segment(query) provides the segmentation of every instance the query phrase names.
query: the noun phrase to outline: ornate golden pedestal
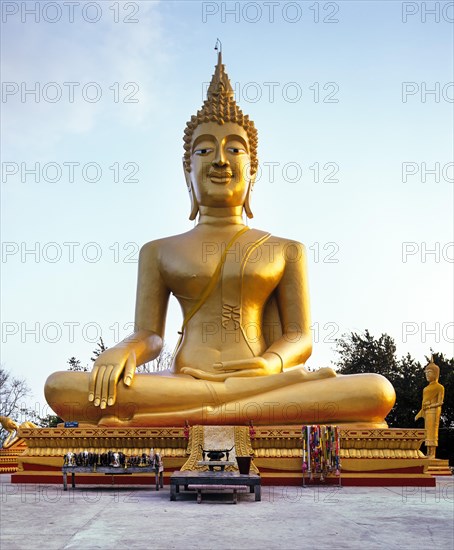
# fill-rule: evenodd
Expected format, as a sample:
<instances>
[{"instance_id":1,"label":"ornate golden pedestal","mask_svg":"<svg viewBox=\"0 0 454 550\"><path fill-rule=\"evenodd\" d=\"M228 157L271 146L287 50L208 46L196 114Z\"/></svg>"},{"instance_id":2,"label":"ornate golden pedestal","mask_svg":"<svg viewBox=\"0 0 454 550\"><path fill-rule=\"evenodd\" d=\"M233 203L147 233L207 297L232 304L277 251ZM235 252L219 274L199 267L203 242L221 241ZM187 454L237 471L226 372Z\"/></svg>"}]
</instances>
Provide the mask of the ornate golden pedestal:
<instances>
[{"instance_id":1,"label":"ornate golden pedestal","mask_svg":"<svg viewBox=\"0 0 454 550\"><path fill-rule=\"evenodd\" d=\"M12 473L18 471L18 459L27 449L27 445L23 439L20 439L7 448L0 448L0 473Z\"/></svg>"},{"instance_id":2,"label":"ornate golden pedestal","mask_svg":"<svg viewBox=\"0 0 454 550\"><path fill-rule=\"evenodd\" d=\"M433 476L449 476L453 475L453 474L449 466L449 461L441 459L428 459L429 463L427 470L427 473Z\"/></svg>"},{"instance_id":3,"label":"ornate golden pedestal","mask_svg":"<svg viewBox=\"0 0 454 550\"><path fill-rule=\"evenodd\" d=\"M426 431L410 429L363 429L341 428L340 433L341 440L340 447L342 478L342 485L385 486L435 486L435 480L425 472L429 462L419 449L424 441ZM301 479L302 453L300 426L278 426L274 427L257 427L255 437L252 443L255 455L254 461L264 479L277 484L299 484ZM337 478L333 477L332 482L337 483Z\"/></svg>"},{"instance_id":4,"label":"ornate golden pedestal","mask_svg":"<svg viewBox=\"0 0 454 550\"><path fill-rule=\"evenodd\" d=\"M153 448L163 457L167 478L173 471L182 467L192 453L183 427L155 428L82 428L45 428L21 429L20 435L26 448L18 458L18 472L12 475L12 483L62 483L61 470L64 455L69 451L78 452L85 450L93 452L103 452L113 449L129 454L140 454ZM385 486L435 486L435 479L426 471L431 462L419 450L425 436L425 430L403 429L353 429L340 427L340 447L342 474L342 485ZM302 441L301 426L274 426L270 427L255 427L253 437L249 438L249 431L242 429L245 439L242 444L248 449L251 444L254 454L254 462L261 475L263 485L300 485L302 481ZM80 483L110 483L105 476L88 473ZM135 483L151 484L151 476L146 474L133 474ZM199 444L198 438L192 438L195 444Z\"/></svg>"},{"instance_id":5,"label":"ornate golden pedestal","mask_svg":"<svg viewBox=\"0 0 454 550\"><path fill-rule=\"evenodd\" d=\"M165 467L169 475L174 470L180 468L187 458L186 452L187 444L183 428L96 428L83 427L79 428L45 428L21 429L20 434L27 447L18 460L18 472L12 475L12 483L62 483L61 469L63 464L63 457L68 451L77 452L85 451L102 453L112 449L123 452L127 455L140 455L144 452L148 454L151 447L165 459ZM151 484L155 474L145 474L135 474L117 479L118 483ZM111 484L111 477L99 474L78 475L79 483L98 484Z\"/></svg>"}]
</instances>

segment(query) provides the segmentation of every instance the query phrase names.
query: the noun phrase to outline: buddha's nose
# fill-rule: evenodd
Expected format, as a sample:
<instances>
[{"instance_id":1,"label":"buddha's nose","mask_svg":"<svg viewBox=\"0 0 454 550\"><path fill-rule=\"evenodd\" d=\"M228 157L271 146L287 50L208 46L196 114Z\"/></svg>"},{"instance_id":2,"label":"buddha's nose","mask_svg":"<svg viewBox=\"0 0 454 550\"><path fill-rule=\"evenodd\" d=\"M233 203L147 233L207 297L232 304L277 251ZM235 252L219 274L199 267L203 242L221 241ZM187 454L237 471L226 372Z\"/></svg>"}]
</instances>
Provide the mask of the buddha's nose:
<instances>
[{"instance_id":1,"label":"buddha's nose","mask_svg":"<svg viewBox=\"0 0 454 550\"><path fill-rule=\"evenodd\" d=\"M220 148L217 148L215 157L212 164L216 166L222 167L227 165L228 163L225 153L222 147L218 147Z\"/></svg>"}]
</instances>

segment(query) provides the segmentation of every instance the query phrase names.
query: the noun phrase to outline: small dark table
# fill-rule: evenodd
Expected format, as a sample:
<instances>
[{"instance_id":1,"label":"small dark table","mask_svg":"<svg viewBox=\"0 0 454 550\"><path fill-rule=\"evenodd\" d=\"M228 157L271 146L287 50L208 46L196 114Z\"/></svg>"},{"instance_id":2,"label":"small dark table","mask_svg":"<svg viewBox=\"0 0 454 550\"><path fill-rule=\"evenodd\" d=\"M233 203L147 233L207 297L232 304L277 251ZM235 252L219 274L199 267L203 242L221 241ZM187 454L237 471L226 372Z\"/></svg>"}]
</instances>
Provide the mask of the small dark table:
<instances>
[{"instance_id":1,"label":"small dark table","mask_svg":"<svg viewBox=\"0 0 454 550\"><path fill-rule=\"evenodd\" d=\"M184 486L186 490L189 485L208 485L214 488L218 485L227 486L232 486L232 490L237 486L249 486L250 492L255 494L255 501L261 501L261 479L259 475L251 473L246 475L235 472L189 471L176 471L171 475L170 482L170 501L176 501L176 496L179 491L180 486Z\"/></svg>"},{"instance_id":2,"label":"small dark table","mask_svg":"<svg viewBox=\"0 0 454 550\"><path fill-rule=\"evenodd\" d=\"M65 492L67 489L67 474L71 473L72 477L71 482L73 489L75 486L75 473L93 473L109 475L129 475L133 473L155 473L156 491L159 491L159 487L163 488L163 472L157 474L155 468L147 466L141 467L130 467L126 469L122 467L97 466L95 470L92 466L62 466L63 482L63 487ZM113 483L113 477L112 479L112 485Z\"/></svg>"}]
</instances>

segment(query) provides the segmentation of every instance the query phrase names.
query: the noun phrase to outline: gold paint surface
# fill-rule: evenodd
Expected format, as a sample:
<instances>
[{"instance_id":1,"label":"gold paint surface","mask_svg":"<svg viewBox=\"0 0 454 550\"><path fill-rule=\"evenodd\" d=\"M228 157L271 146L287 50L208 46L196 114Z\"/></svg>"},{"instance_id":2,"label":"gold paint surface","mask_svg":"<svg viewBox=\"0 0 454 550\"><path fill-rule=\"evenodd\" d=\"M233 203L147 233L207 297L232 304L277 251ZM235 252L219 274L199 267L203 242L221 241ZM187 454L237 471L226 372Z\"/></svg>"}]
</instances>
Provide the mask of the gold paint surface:
<instances>
[{"instance_id":1,"label":"gold paint surface","mask_svg":"<svg viewBox=\"0 0 454 550\"><path fill-rule=\"evenodd\" d=\"M423 417L426 433L425 443L427 447L427 457L435 459L436 448L438 445L438 438L439 424L444 398L444 387L438 382L439 376L439 368L433 361L433 355L430 362L425 368L425 372L426 378L429 383L423 390L422 404L420 410L415 417L415 420Z\"/></svg>"},{"instance_id":2,"label":"gold paint surface","mask_svg":"<svg viewBox=\"0 0 454 550\"><path fill-rule=\"evenodd\" d=\"M197 225L188 232L147 243L141 248L136 303L135 330L131 336L103 353L95 361L92 372L56 372L48 378L45 388L46 400L61 418L99 426L124 427L183 425L186 421L193 425L245 425L252 420L256 426L295 423L361 423L370 427L382 426L395 401L394 388L384 377L374 374L339 376L329 367L310 373L303 366L312 353L312 341L306 254L302 243L246 227L242 213L252 219L251 196L257 171L257 133L253 123L236 105L229 80L220 55L204 106L187 123L184 140L184 173L191 202L191 219L197 218ZM162 349L168 303L171 293L177 298L183 313L181 336L170 371L157 374L135 374L136 367L157 357Z\"/></svg>"}]
</instances>

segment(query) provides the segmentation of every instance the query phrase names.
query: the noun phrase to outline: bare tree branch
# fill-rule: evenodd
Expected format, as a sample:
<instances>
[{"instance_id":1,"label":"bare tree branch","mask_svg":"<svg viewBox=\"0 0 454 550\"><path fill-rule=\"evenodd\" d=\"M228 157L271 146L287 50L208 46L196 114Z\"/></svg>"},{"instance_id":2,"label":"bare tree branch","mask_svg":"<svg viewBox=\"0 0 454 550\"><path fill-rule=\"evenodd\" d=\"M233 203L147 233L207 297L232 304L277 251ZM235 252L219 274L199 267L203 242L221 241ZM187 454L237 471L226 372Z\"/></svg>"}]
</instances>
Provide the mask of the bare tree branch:
<instances>
[{"instance_id":1,"label":"bare tree branch","mask_svg":"<svg viewBox=\"0 0 454 550\"><path fill-rule=\"evenodd\" d=\"M136 372L139 373L152 373L161 372L165 370L169 370L171 368L172 360L172 354L165 345L164 345L159 356L154 360L137 367Z\"/></svg>"},{"instance_id":2,"label":"bare tree branch","mask_svg":"<svg viewBox=\"0 0 454 550\"><path fill-rule=\"evenodd\" d=\"M22 399L30 394L30 389L25 379L13 377L11 375L7 370L0 366L0 415L3 416L9 417L16 420L20 417L23 404ZM7 432L2 428L0 431L0 442L3 442L7 435Z\"/></svg>"}]
</instances>

